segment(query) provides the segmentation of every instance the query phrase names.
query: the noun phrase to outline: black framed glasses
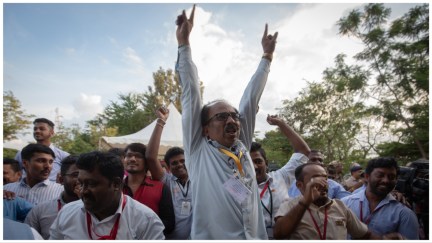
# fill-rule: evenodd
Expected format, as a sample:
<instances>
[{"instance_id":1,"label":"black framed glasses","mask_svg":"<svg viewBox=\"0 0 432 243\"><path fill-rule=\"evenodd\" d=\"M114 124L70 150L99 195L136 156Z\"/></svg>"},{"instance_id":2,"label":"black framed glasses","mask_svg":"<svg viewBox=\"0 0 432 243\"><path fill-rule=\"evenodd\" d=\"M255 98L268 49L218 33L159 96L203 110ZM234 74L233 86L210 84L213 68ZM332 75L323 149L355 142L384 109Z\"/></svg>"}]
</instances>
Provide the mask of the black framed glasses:
<instances>
[{"instance_id":1,"label":"black framed glasses","mask_svg":"<svg viewBox=\"0 0 432 243\"><path fill-rule=\"evenodd\" d=\"M207 120L206 124L208 124L211 120L216 119L217 121L221 121L224 122L230 117L236 121L238 121L240 118L240 114L236 112L221 112L216 114Z\"/></svg>"}]
</instances>

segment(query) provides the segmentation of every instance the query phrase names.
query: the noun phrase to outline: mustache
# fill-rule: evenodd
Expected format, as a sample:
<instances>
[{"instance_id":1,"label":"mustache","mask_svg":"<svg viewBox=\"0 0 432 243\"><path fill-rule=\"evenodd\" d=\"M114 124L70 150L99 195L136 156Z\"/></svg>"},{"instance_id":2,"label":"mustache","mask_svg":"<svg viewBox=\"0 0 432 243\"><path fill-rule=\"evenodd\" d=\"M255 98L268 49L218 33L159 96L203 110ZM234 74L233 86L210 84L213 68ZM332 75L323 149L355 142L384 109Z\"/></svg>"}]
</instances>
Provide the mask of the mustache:
<instances>
[{"instance_id":1,"label":"mustache","mask_svg":"<svg viewBox=\"0 0 432 243\"><path fill-rule=\"evenodd\" d=\"M231 131L233 130L237 130L235 131L239 130L239 127L236 125L238 124L230 123L226 125L224 129L225 132Z\"/></svg>"}]
</instances>

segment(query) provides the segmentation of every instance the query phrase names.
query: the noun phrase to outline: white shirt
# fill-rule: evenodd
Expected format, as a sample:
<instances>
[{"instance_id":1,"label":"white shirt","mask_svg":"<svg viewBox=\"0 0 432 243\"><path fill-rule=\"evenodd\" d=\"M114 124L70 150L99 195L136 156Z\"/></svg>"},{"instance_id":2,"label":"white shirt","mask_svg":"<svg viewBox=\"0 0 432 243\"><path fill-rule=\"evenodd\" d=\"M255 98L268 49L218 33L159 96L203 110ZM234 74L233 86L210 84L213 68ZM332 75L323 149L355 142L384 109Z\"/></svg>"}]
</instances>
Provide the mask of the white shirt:
<instances>
[{"instance_id":1,"label":"white shirt","mask_svg":"<svg viewBox=\"0 0 432 243\"><path fill-rule=\"evenodd\" d=\"M219 151L220 146L203 137L200 116L202 105L201 95L199 90L198 75L191 58L191 50L189 46L179 47L179 55L176 70L179 75L182 88L182 103L183 111L182 115L183 135L186 165L193 190L192 195L192 218L191 240L198 240L220 240L224 239L235 240L251 240L268 239L267 235L258 192L258 186L254 166L249 154L248 149L252 142L254 131L256 113L259 100L267 80L270 64L267 59L262 59L256 71L244 92L239 107L241 127L240 138L235 145L237 151L242 151L243 155L240 160L244 174L241 180L232 179L236 166L231 158ZM238 197L233 193L235 185L239 185L243 190L248 192L245 197ZM231 181L231 189L226 187Z\"/></svg>"},{"instance_id":2,"label":"white shirt","mask_svg":"<svg viewBox=\"0 0 432 243\"><path fill-rule=\"evenodd\" d=\"M120 215L119 227L117 233L116 240L164 240L163 232L164 226L162 222L156 214L151 209L139 202L124 194L120 199L118 208L115 214L100 221L94 215L90 213L92 222L91 231L93 239L97 239L96 233L99 235L108 235L113 227L118 215ZM86 218L86 211L82 200L78 200L67 204L62 208L50 229L50 240L90 240L87 227ZM122 203L123 197L126 197L126 205L122 211Z\"/></svg>"},{"instance_id":3,"label":"white shirt","mask_svg":"<svg viewBox=\"0 0 432 243\"><path fill-rule=\"evenodd\" d=\"M308 158L304 155L300 153L294 153L289 160L283 167L278 170L267 173L267 180L266 180L258 185L260 196L268 181L269 183L269 187L265 190L261 200L263 207L262 207L266 225L267 231L269 238L273 238L272 228L273 228L275 222L274 221L275 216L282 202L289 199L288 193L288 189L291 184L295 181L295 170L298 166L307 162Z\"/></svg>"},{"instance_id":4,"label":"white shirt","mask_svg":"<svg viewBox=\"0 0 432 243\"><path fill-rule=\"evenodd\" d=\"M49 201L41 203L34 207L32 209L28 214L24 222L29 225L40 233L40 234L45 240L49 239L49 231L52 224L57 216L59 209L59 200L60 202L60 210L65 204L62 199L60 194L59 198Z\"/></svg>"},{"instance_id":5,"label":"white shirt","mask_svg":"<svg viewBox=\"0 0 432 243\"><path fill-rule=\"evenodd\" d=\"M26 184L26 178L20 179L20 181L4 185L3 188L5 190L14 192L17 196L23 198L32 204L36 205L42 202L49 201L55 199L57 199L64 190L63 186L57 183L53 182L48 179L45 180L36 184L32 187Z\"/></svg>"}]
</instances>

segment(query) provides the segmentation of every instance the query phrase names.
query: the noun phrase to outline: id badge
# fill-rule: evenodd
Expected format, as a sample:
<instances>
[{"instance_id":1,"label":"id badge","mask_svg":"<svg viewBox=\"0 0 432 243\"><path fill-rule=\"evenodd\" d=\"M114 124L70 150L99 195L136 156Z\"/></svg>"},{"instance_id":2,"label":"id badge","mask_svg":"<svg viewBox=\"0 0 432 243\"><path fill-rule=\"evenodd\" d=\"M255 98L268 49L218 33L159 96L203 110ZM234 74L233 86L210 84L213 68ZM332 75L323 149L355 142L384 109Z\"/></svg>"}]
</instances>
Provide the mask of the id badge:
<instances>
[{"instance_id":1,"label":"id badge","mask_svg":"<svg viewBox=\"0 0 432 243\"><path fill-rule=\"evenodd\" d=\"M181 207L181 215L189 215L191 210L191 203L188 201L183 201Z\"/></svg>"},{"instance_id":2,"label":"id badge","mask_svg":"<svg viewBox=\"0 0 432 243\"><path fill-rule=\"evenodd\" d=\"M239 179L232 177L224 183L224 187L234 198L237 202L241 204L248 196L252 194L252 192L242 183L241 183Z\"/></svg>"}]
</instances>

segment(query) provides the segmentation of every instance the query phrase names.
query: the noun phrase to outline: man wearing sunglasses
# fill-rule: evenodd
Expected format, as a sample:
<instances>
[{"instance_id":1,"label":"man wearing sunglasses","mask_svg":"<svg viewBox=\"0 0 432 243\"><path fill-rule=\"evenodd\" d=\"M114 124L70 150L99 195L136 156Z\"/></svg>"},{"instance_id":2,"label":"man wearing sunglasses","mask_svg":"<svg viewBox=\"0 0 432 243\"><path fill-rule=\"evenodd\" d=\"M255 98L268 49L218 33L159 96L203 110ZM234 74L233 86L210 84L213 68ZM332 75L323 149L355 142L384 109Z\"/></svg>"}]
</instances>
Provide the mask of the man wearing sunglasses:
<instances>
[{"instance_id":1,"label":"man wearing sunglasses","mask_svg":"<svg viewBox=\"0 0 432 243\"><path fill-rule=\"evenodd\" d=\"M268 239L258 193L254 167L248 151L254 134L255 118L258 107L258 103L266 83L278 33L271 35L267 34L268 29L267 24L261 41L264 53L258 68L248 85L241 99L239 111L226 101L217 100L203 106L200 93L196 67L192 60L189 38L193 25L195 8L195 4L188 19L184 10L177 18L177 26L176 36L179 44L176 70L178 74L182 88L182 109L183 141L186 165L193 190L192 199L192 216L191 239L217 240L249 240ZM196 118L200 116L201 120Z\"/></svg>"}]
</instances>

